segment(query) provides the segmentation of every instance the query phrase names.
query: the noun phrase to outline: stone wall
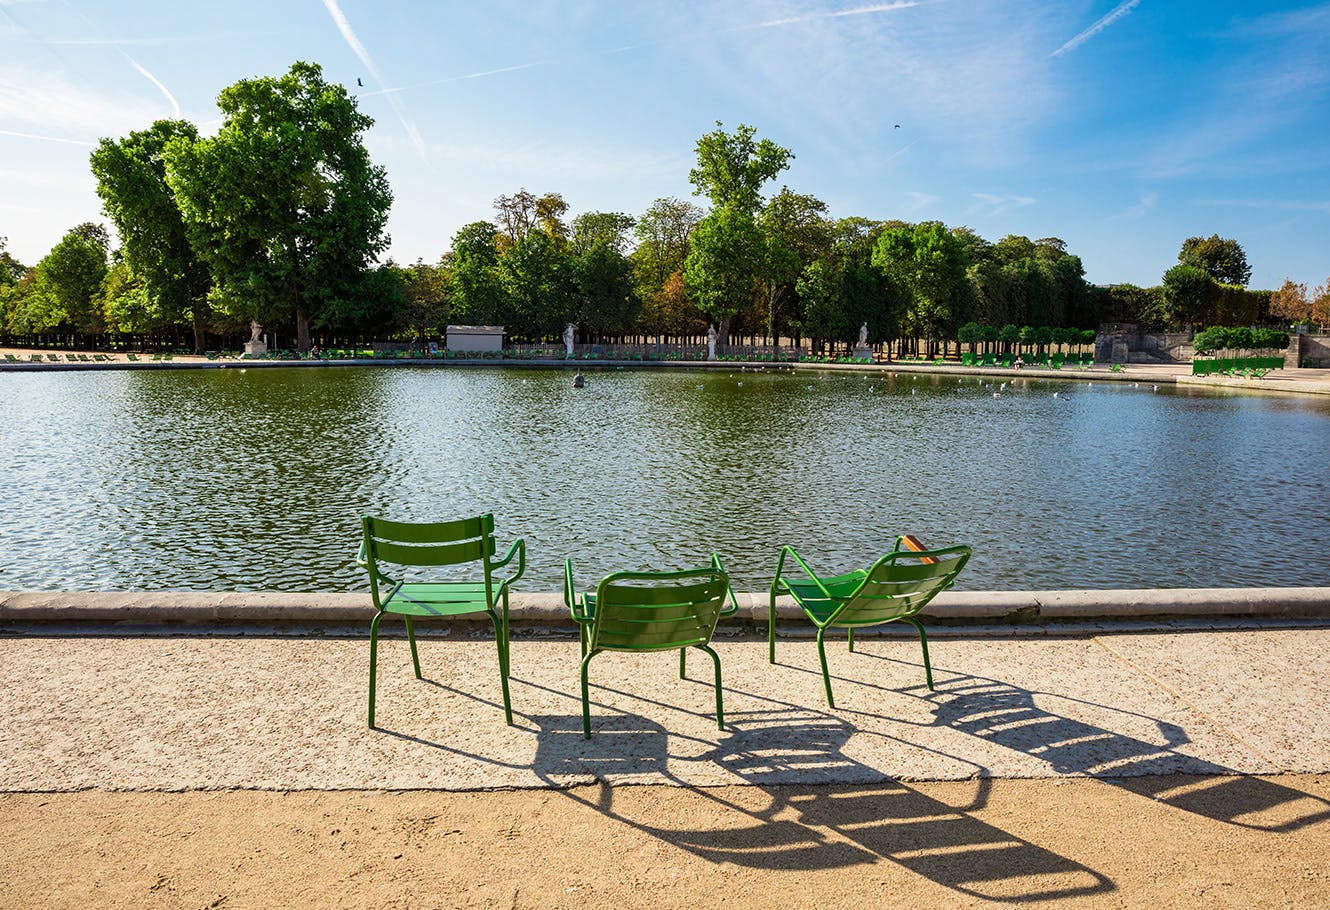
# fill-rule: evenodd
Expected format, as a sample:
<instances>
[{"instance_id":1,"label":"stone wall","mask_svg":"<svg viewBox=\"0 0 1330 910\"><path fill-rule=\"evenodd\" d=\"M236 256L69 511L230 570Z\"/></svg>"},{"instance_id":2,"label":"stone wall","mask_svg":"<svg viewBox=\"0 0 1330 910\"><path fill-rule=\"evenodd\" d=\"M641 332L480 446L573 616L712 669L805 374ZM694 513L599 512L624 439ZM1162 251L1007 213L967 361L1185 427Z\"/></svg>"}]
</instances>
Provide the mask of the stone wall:
<instances>
[{"instance_id":1,"label":"stone wall","mask_svg":"<svg viewBox=\"0 0 1330 910\"><path fill-rule=\"evenodd\" d=\"M1193 332L1141 332L1134 324L1106 324L1100 329L1095 342L1095 362L1120 363L1188 363L1194 355L1192 344Z\"/></svg>"},{"instance_id":2,"label":"stone wall","mask_svg":"<svg viewBox=\"0 0 1330 910\"><path fill-rule=\"evenodd\" d=\"M1303 367L1316 368L1330 368L1330 335L1302 334L1295 334L1290 337L1290 344L1285 356L1285 368Z\"/></svg>"}]
</instances>

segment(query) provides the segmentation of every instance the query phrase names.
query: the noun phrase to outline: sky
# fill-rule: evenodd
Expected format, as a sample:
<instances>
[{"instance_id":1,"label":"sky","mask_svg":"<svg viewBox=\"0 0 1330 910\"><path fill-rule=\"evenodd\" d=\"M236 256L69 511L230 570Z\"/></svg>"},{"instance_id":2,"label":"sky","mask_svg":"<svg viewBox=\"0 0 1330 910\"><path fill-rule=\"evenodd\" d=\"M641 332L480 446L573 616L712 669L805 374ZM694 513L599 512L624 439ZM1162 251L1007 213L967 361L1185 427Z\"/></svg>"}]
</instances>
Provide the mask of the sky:
<instances>
[{"instance_id":1,"label":"sky","mask_svg":"<svg viewBox=\"0 0 1330 910\"><path fill-rule=\"evenodd\" d=\"M31 266L80 221L105 221L87 159L98 138L118 138L163 118L184 117L210 135L220 127L216 95L238 79L283 74L295 60L318 62L328 80L343 83L375 122L363 140L393 186L389 254L400 263L438 260L461 225L494 217L493 199L520 190L561 193L574 216L587 210L641 214L657 197L690 197L695 143L720 120L728 131L743 123L795 153L775 184L823 199L833 217L943 221L995 240L1009 234L1061 238L1083 260L1090 282L1156 285L1188 236L1218 234L1241 242L1253 270L1251 287L1275 288L1285 280L1324 284L1330 265L1330 2L1197 2L1193 0L752 0L745 2L674 0L449 0L409 3L384 0L232 0L225 4L170 0L0 0L0 232L11 254Z\"/></svg>"}]
</instances>

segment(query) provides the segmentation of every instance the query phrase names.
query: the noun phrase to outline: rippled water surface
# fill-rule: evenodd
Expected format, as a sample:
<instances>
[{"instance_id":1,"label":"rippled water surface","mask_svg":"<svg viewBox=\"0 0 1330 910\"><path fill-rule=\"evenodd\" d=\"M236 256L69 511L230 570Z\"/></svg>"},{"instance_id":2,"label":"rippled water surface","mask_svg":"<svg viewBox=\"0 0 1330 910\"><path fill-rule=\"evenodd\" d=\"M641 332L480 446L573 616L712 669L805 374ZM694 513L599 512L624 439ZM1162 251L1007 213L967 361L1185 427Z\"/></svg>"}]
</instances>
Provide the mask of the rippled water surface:
<instances>
[{"instance_id":1,"label":"rippled water surface","mask_svg":"<svg viewBox=\"0 0 1330 910\"><path fill-rule=\"evenodd\" d=\"M976 553L957 587L988 589L1330 585L1330 406L1320 400L1027 379L1003 390L976 378L800 373L593 372L579 391L557 370L328 368L0 374L0 588L12 590L363 590L353 559L362 512L420 521L494 511L502 548L516 535L525 538L531 563L521 589L556 590L568 555L583 585L614 569L685 567L715 550L724 556L739 589L765 589L781 543L793 544L824 572L867 564L906 531L937 545L968 542Z\"/></svg>"}]
</instances>

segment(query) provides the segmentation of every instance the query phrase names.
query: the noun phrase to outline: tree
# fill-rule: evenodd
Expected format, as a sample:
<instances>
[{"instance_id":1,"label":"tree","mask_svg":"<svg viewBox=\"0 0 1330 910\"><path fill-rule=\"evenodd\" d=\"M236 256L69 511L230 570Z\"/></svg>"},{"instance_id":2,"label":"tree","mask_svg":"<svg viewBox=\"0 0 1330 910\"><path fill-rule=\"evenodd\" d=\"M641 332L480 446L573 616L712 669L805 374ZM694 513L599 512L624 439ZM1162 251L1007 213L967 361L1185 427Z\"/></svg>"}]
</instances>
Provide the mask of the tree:
<instances>
[{"instance_id":1,"label":"tree","mask_svg":"<svg viewBox=\"0 0 1330 910\"><path fill-rule=\"evenodd\" d=\"M751 299L754 281L764 260L765 250L762 234L750 214L739 209L725 207L714 211L700 222L695 230L684 270L685 289L703 312L717 322L721 344L728 344L731 320Z\"/></svg>"},{"instance_id":2,"label":"tree","mask_svg":"<svg viewBox=\"0 0 1330 910\"><path fill-rule=\"evenodd\" d=\"M454 314L472 324L502 324L507 321L509 310L508 295L500 268L497 233L493 224L482 221L466 225L455 234L452 243L451 295Z\"/></svg>"},{"instance_id":3,"label":"tree","mask_svg":"<svg viewBox=\"0 0 1330 910\"><path fill-rule=\"evenodd\" d=\"M179 204L193 247L204 256L229 305L252 311L233 314L259 318L261 322L294 320L299 348L309 350L311 322L321 322L357 289L364 270L388 245L383 231L392 199L384 168L373 165L360 136L373 124L342 86L324 82L320 66L297 61L286 75L241 81L222 91L217 103L225 119L216 137L195 142L176 138L166 148L167 180Z\"/></svg>"},{"instance_id":4,"label":"tree","mask_svg":"<svg viewBox=\"0 0 1330 910\"><path fill-rule=\"evenodd\" d=\"M0 286L10 285L19 281L27 271L27 267L23 265L7 251L7 238L0 236Z\"/></svg>"},{"instance_id":5,"label":"tree","mask_svg":"<svg viewBox=\"0 0 1330 910\"><path fill-rule=\"evenodd\" d=\"M1273 293L1270 302L1270 315L1292 323L1301 323L1310 321L1311 307L1307 294L1307 285L1303 283L1296 283L1287 278L1280 288Z\"/></svg>"},{"instance_id":6,"label":"tree","mask_svg":"<svg viewBox=\"0 0 1330 910\"><path fill-rule=\"evenodd\" d=\"M1168 327L1186 323L1202 322L1214 300L1218 289L1215 281L1205 270L1192 265L1180 264L1168 270L1163 277L1159 302L1155 310L1146 314L1148 321Z\"/></svg>"},{"instance_id":7,"label":"tree","mask_svg":"<svg viewBox=\"0 0 1330 910\"><path fill-rule=\"evenodd\" d=\"M35 267L31 291L27 298L26 331L40 332L66 326L76 331L95 332L104 329L103 317L94 304L108 270L107 253L110 239L104 226L87 222L70 230Z\"/></svg>"},{"instance_id":8,"label":"tree","mask_svg":"<svg viewBox=\"0 0 1330 910\"><path fill-rule=\"evenodd\" d=\"M557 336L565 324L577 316L576 281L571 259L557 239L538 227L529 231L500 261L500 269L510 308L505 322L510 333L535 338Z\"/></svg>"},{"instance_id":9,"label":"tree","mask_svg":"<svg viewBox=\"0 0 1330 910\"><path fill-rule=\"evenodd\" d=\"M1326 283L1315 288L1312 295L1310 318L1312 322L1322 326L1330 325L1330 278Z\"/></svg>"},{"instance_id":10,"label":"tree","mask_svg":"<svg viewBox=\"0 0 1330 910\"><path fill-rule=\"evenodd\" d=\"M195 354L203 352L205 322L211 310L207 299L212 277L202 257L193 248L177 201L166 180L165 149L175 140L191 145L199 139L195 126L187 121L158 120L147 130L135 132L118 141L103 138L91 157L91 165L105 212L112 221L121 239L120 254L128 268L139 278L147 300L161 312L146 319L153 324L167 324L189 317L192 325ZM138 316L130 322L143 322Z\"/></svg>"},{"instance_id":11,"label":"tree","mask_svg":"<svg viewBox=\"0 0 1330 910\"><path fill-rule=\"evenodd\" d=\"M597 243L575 260L573 266L579 304L578 319L587 328L598 335L625 334L642 308L632 280L632 264L620 251L604 241Z\"/></svg>"},{"instance_id":12,"label":"tree","mask_svg":"<svg viewBox=\"0 0 1330 910\"><path fill-rule=\"evenodd\" d=\"M1248 264L1245 252L1237 240L1222 238L1215 234L1207 238L1189 237L1183 243L1178 258L1179 263L1200 268L1217 282L1245 287L1250 278L1251 268Z\"/></svg>"},{"instance_id":13,"label":"tree","mask_svg":"<svg viewBox=\"0 0 1330 910\"><path fill-rule=\"evenodd\" d=\"M768 138L754 143L755 128L740 124L732 135L725 132L721 121L716 121L717 130L702 136L695 146L699 164L689 172L689 181L695 188L695 195L705 195L716 209L733 208L751 215L761 206L761 186L787 168L794 157L791 151L778 145Z\"/></svg>"},{"instance_id":14,"label":"tree","mask_svg":"<svg viewBox=\"0 0 1330 910\"><path fill-rule=\"evenodd\" d=\"M572 222L572 247L574 254L583 255L598 244L602 244L619 253L625 253L628 246L628 234L637 222L633 217L626 214L614 212L590 212L577 216Z\"/></svg>"},{"instance_id":15,"label":"tree","mask_svg":"<svg viewBox=\"0 0 1330 910\"><path fill-rule=\"evenodd\" d=\"M672 197L657 198L633 227L636 243L632 256L635 264L639 285L645 299L661 288L670 276L682 270L688 252L689 238L702 216L702 209L690 202Z\"/></svg>"},{"instance_id":16,"label":"tree","mask_svg":"<svg viewBox=\"0 0 1330 910\"><path fill-rule=\"evenodd\" d=\"M932 342L954 336L954 328L965 315L969 287L964 250L962 243L939 222L925 222L914 226L887 229L879 237L873 255L873 264L881 271L889 283L904 290L909 297L903 319L903 329L914 337L930 341L928 356L932 356Z\"/></svg>"},{"instance_id":17,"label":"tree","mask_svg":"<svg viewBox=\"0 0 1330 910\"><path fill-rule=\"evenodd\" d=\"M561 220L569 207L559 193L549 193L538 197L523 188L511 196L499 196L493 204L497 214L496 223L506 241L503 245L505 250L522 241L530 231L540 228L560 247L566 246L569 239L567 225Z\"/></svg>"},{"instance_id":18,"label":"tree","mask_svg":"<svg viewBox=\"0 0 1330 910\"><path fill-rule=\"evenodd\" d=\"M827 205L813 196L795 193L784 187L763 209L758 220L764 243L764 256L758 274L758 290L765 309L764 317L766 334L774 344L778 343L780 328L777 321L782 307L794 296L796 279L809 264L830 253L832 224L826 217Z\"/></svg>"},{"instance_id":19,"label":"tree","mask_svg":"<svg viewBox=\"0 0 1330 910\"><path fill-rule=\"evenodd\" d=\"M432 335L438 336L446 326L450 317L447 275L442 268L419 259L403 271L403 308L398 320L417 338L423 339Z\"/></svg>"}]
</instances>

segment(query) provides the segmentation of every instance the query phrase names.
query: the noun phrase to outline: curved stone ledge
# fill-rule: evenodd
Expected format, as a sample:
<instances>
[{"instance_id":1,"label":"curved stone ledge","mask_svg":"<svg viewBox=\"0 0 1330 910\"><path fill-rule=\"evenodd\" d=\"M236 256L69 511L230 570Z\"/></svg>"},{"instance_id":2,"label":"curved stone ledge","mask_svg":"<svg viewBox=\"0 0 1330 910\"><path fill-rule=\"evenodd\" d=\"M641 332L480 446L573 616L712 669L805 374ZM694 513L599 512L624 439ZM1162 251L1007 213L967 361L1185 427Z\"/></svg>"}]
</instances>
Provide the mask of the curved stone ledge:
<instances>
[{"instance_id":1,"label":"curved stone ledge","mask_svg":"<svg viewBox=\"0 0 1330 910\"><path fill-rule=\"evenodd\" d=\"M251 592L0 592L0 624L192 624L196 625L283 624L333 625L367 623L374 613L368 594ZM1299 617L1330 617L1330 587L1286 588L1005 591L945 592L924 610L924 616L942 623L996 622L1025 623L1066 620L1227 616ZM511 600L511 622L533 626L572 626L571 619L559 593L515 593ZM769 605L765 593L738 593L738 621L765 625ZM800 617L790 597L777 599L777 617L783 620ZM454 618L449 622L488 621L481 616Z\"/></svg>"}]
</instances>

